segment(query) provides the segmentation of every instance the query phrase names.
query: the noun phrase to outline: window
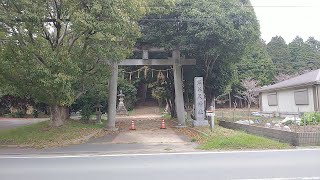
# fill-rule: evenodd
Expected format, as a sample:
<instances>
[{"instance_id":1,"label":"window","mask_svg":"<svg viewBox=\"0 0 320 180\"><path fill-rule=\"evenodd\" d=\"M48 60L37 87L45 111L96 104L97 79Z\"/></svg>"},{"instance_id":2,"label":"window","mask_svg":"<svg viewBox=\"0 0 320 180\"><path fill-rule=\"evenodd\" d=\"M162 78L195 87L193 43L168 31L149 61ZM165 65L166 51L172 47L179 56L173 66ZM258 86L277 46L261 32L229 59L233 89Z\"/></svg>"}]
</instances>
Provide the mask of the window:
<instances>
[{"instance_id":1,"label":"window","mask_svg":"<svg viewBox=\"0 0 320 180\"><path fill-rule=\"evenodd\" d=\"M294 92L295 104L298 105L307 105L309 104L308 93L308 89L300 89L302 90L297 90Z\"/></svg>"},{"instance_id":2,"label":"window","mask_svg":"<svg viewBox=\"0 0 320 180\"><path fill-rule=\"evenodd\" d=\"M277 93L270 93L272 94L268 94L267 98L268 96L268 105L271 106L277 106L278 104L277 97Z\"/></svg>"}]
</instances>

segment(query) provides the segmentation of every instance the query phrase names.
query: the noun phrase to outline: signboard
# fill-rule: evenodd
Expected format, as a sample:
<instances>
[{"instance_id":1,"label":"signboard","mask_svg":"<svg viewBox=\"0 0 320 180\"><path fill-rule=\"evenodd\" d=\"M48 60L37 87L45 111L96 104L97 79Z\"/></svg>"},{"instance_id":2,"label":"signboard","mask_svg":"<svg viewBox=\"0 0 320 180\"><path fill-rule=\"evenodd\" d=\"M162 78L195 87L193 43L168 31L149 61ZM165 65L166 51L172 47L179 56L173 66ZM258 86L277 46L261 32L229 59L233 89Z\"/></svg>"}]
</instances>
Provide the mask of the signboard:
<instances>
[{"instance_id":1,"label":"signboard","mask_svg":"<svg viewBox=\"0 0 320 180\"><path fill-rule=\"evenodd\" d=\"M211 132L213 130L214 126L214 116L215 118L214 107L212 106L210 106L209 110L206 111L206 114L209 120L210 128L211 126Z\"/></svg>"}]
</instances>

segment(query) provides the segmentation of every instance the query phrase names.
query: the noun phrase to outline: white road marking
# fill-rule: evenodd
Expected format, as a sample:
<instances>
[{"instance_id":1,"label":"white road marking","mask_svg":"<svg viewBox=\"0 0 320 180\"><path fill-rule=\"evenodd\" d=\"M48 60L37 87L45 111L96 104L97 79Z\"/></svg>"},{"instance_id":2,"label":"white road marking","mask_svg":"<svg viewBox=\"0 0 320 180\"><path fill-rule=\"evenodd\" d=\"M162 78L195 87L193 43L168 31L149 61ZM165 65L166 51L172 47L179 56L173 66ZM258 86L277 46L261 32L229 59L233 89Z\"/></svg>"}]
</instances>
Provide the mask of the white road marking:
<instances>
[{"instance_id":1,"label":"white road marking","mask_svg":"<svg viewBox=\"0 0 320 180\"><path fill-rule=\"evenodd\" d=\"M292 178L270 178L254 179L233 179L236 180L320 180L320 177L294 177Z\"/></svg>"},{"instance_id":2,"label":"white road marking","mask_svg":"<svg viewBox=\"0 0 320 180\"><path fill-rule=\"evenodd\" d=\"M78 158L99 157L119 157L140 156L150 156L171 155L195 155L216 154L225 154L246 153L256 153L277 152L289 152L310 151L320 151L319 147L314 149L297 149L277 150L263 150L257 151L259 150L251 151L226 151L206 152L190 152L170 153L162 153L136 154L80 154L74 155L62 154L56 155L58 154L42 154L20 155L0 155L0 159L39 159L44 158L42 159L57 158Z\"/></svg>"}]
</instances>

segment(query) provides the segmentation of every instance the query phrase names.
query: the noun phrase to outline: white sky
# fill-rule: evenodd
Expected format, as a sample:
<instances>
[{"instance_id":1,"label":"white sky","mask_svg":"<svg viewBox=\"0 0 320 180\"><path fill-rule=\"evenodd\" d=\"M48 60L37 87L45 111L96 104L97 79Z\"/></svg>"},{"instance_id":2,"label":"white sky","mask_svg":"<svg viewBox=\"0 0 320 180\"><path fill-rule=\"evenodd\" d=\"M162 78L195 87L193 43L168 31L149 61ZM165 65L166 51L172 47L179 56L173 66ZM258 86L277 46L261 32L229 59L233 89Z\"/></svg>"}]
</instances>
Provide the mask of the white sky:
<instances>
[{"instance_id":1,"label":"white sky","mask_svg":"<svg viewBox=\"0 0 320 180\"><path fill-rule=\"evenodd\" d=\"M262 38L268 43L275 35L282 36L288 44L298 35L306 41L308 37L312 36L319 40L320 40L320 0L251 0L252 5L253 5L258 19L260 23Z\"/></svg>"}]
</instances>

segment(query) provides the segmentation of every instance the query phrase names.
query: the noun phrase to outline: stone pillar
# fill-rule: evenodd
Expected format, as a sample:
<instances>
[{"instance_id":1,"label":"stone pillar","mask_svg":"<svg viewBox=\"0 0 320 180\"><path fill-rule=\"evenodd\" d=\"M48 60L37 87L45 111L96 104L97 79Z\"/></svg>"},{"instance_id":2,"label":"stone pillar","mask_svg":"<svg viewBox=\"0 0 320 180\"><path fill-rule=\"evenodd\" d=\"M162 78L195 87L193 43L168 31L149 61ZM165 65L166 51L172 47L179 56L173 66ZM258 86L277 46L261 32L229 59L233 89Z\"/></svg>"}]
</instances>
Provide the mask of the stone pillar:
<instances>
[{"instance_id":1,"label":"stone pillar","mask_svg":"<svg viewBox=\"0 0 320 180\"><path fill-rule=\"evenodd\" d=\"M116 115L116 108L117 94L117 90L118 72L118 66L117 62L113 62L111 66L112 66L112 72L111 77L109 82L108 107L108 117L106 125L106 129L108 130L112 130L113 131L118 129L115 127Z\"/></svg>"},{"instance_id":2,"label":"stone pillar","mask_svg":"<svg viewBox=\"0 0 320 180\"><path fill-rule=\"evenodd\" d=\"M203 81L203 77L195 77L194 80L194 94L195 112L195 120L193 121L193 125L196 126L205 126L209 125L207 120L205 120L205 103L204 90Z\"/></svg>"},{"instance_id":3,"label":"stone pillar","mask_svg":"<svg viewBox=\"0 0 320 180\"><path fill-rule=\"evenodd\" d=\"M182 81L181 62L180 55L180 51L178 50L174 50L172 54L172 56L174 63L173 67L174 69L174 78L175 96L176 110L177 114L178 124L179 127L183 127L186 126L185 118L184 113L185 112L184 105L183 92Z\"/></svg>"}]
</instances>

